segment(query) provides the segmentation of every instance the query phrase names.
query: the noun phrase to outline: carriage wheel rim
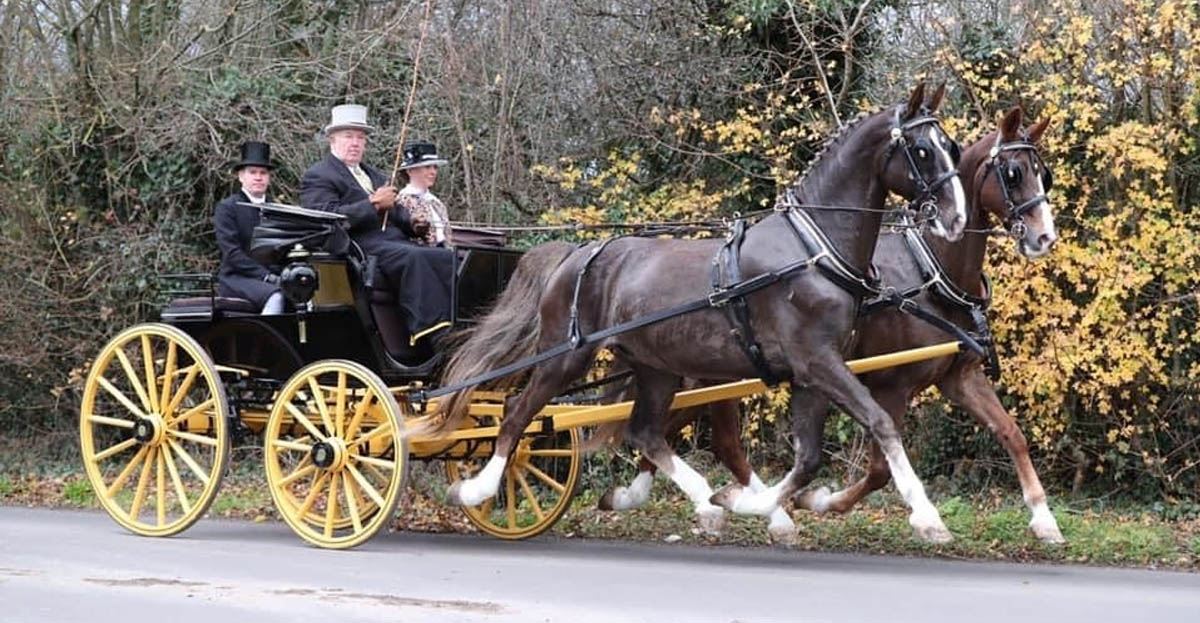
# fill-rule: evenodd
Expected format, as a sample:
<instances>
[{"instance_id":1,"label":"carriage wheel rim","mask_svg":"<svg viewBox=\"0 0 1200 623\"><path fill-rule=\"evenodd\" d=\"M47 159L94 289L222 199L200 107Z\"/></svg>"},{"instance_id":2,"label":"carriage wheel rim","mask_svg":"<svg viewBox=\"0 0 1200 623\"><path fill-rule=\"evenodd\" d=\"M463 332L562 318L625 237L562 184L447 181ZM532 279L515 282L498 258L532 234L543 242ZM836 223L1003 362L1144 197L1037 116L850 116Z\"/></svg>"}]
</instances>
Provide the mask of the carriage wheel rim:
<instances>
[{"instance_id":1,"label":"carriage wheel rim","mask_svg":"<svg viewBox=\"0 0 1200 623\"><path fill-rule=\"evenodd\" d=\"M296 372L277 395L264 431L264 457L269 488L280 516L301 538L318 547L334 549L350 548L365 542L391 521L407 472L407 446L399 436L404 426L398 408L386 385L371 371L357 363L340 359L314 363Z\"/></svg>"},{"instance_id":2,"label":"carriage wheel rim","mask_svg":"<svg viewBox=\"0 0 1200 623\"><path fill-rule=\"evenodd\" d=\"M203 349L187 333L168 325L150 322L125 329L105 345L90 368L80 408L80 445L86 474L96 500L115 522L133 533L148 536L167 536L183 531L203 516L217 495L229 458L228 404L219 374Z\"/></svg>"}]
</instances>

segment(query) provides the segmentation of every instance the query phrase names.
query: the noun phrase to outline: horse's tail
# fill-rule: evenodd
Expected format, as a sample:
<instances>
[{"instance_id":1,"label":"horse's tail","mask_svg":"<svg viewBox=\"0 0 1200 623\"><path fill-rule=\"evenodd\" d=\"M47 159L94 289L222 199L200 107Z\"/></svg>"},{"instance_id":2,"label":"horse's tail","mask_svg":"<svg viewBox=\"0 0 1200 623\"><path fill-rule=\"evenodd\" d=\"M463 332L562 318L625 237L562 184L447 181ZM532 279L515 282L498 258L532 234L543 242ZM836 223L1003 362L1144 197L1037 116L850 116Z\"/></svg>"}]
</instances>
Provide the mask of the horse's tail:
<instances>
[{"instance_id":1,"label":"horse's tail","mask_svg":"<svg viewBox=\"0 0 1200 623\"><path fill-rule=\"evenodd\" d=\"M550 278L576 247L569 243L556 241L543 244L529 250L522 256L507 286L491 309L478 323L455 332L449 338L449 349L453 352L442 375L441 386L449 386L534 355L540 335L540 297ZM430 419L409 430L408 436L439 437L458 428L466 416L472 393L478 386L467 386L441 398L437 409ZM489 389L506 389L515 386L527 371L521 371L488 383Z\"/></svg>"}]
</instances>

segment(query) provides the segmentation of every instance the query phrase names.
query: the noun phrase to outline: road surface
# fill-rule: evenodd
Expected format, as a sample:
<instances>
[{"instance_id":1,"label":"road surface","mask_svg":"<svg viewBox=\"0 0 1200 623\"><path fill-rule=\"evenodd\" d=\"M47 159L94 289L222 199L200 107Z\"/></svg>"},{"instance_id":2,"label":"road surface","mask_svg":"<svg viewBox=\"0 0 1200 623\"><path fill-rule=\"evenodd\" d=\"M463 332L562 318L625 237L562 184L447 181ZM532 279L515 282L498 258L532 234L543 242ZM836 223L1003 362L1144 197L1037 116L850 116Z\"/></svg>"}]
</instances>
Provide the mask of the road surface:
<instances>
[{"instance_id":1,"label":"road surface","mask_svg":"<svg viewBox=\"0 0 1200 623\"><path fill-rule=\"evenodd\" d=\"M339 621L588 622L592 621L785 622L1066 622L1143 621L1200 623L1200 574L1065 566L1003 564L814 553L761 548L705 547L542 538L516 543L463 535L382 534L352 552L323 551L306 545L283 525L206 519L175 538L146 538L128 534L102 513L0 507L0 622L22 622L216 623L333 620Z\"/></svg>"}]
</instances>

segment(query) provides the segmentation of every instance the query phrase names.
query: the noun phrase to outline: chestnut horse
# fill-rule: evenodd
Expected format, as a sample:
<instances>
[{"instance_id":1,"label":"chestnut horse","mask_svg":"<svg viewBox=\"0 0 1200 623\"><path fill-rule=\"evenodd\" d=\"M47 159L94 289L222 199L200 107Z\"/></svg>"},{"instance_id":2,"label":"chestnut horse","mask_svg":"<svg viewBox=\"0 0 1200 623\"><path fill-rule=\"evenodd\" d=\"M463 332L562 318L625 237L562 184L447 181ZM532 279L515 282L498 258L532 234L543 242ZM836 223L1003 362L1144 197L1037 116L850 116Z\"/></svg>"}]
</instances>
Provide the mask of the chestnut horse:
<instances>
[{"instance_id":1,"label":"chestnut horse","mask_svg":"<svg viewBox=\"0 0 1200 623\"><path fill-rule=\"evenodd\" d=\"M1009 110L996 130L965 149L958 171L966 181L970 205L967 238L951 245L926 235L925 239L948 280L968 296L982 296L982 271L990 214L1012 231L1019 253L1030 259L1046 255L1057 238L1047 195L1051 177L1036 150L1049 121L1043 121L1023 131L1020 107ZM1010 454L1032 519L1029 525L1036 538L1049 543L1063 543L1062 535L1048 507L1044 491L1030 459L1026 439L1012 417L1001 405L977 356L965 353L864 374L860 377L878 403L890 413L899 427L910 399L934 384L953 402L965 408L990 431ZM946 342L947 334L917 318L890 307L863 317L857 322L858 341L850 358L860 358ZM740 418L736 400L709 405L713 451L742 485L756 490L740 438ZM889 482L888 465L877 444L872 445L870 470L864 478L836 494L825 488L807 491L795 499L799 506L819 512L848 512L860 499ZM901 235L881 235L874 254L885 283L901 289L929 282L912 259L912 252ZM618 487L601 497L601 508L620 510L638 506L647 500L654 471L653 464L643 458L638 475L628 487ZM965 305L951 302L929 287L913 299L922 307L971 331L976 327ZM829 403L797 387L809 416L820 420ZM702 413L699 409L674 412L670 428L675 433Z\"/></svg>"},{"instance_id":2,"label":"chestnut horse","mask_svg":"<svg viewBox=\"0 0 1200 623\"><path fill-rule=\"evenodd\" d=\"M780 210L747 231L740 263L744 279L764 278L770 284L745 296L767 366L795 385L808 386L851 413L880 443L901 493L912 510L909 521L921 538L942 542L952 539L910 464L892 420L845 365L842 354L868 281L866 275L889 191L935 210L933 230L953 240L961 236L965 221L965 196L951 155L955 147L934 116L944 94L944 87L926 102L924 85L919 85L907 102L859 119L829 145L802 180L786 192ZM815 454L797 446L796 465L788 479L773 487L774 498L743 508L735 497L714 497L706 480L677 456L665 441L669 405L683 377L734 380L758 375L756 368L730 333L728 321L720 309L707 307L626 332L576 344L573 350L535 366L523 391L509 398L492 457L476 476L458 481L448 490L448 502L473 507L494 495L513 449L533 417L552 399L587 371L598 348L607 347L634 372L637 394L626 438L691 497L703 528L717 532L725 519L717 500L736 510L768 515L811 480ZM652 316L708 295L711 264L723 241L625 237L576 249L549 277L535 317L513 316L499 303L489 316L509 319L531 343L511 343L508 353L546 352L564 341L573 326L585 333ZM465 419L472 386L455 390L440 402L437 416L409 434L435 435L458 428ZM441 385L454 386L483 370L496 369L497 361L478 361L446 368ZM858 292L836 283L830 272L851 276L865 287ZM812 425L796 416L794 426L802 432ZM804 415L798 404L793 401L793 414Z\"/></svg>"}]
</instances>

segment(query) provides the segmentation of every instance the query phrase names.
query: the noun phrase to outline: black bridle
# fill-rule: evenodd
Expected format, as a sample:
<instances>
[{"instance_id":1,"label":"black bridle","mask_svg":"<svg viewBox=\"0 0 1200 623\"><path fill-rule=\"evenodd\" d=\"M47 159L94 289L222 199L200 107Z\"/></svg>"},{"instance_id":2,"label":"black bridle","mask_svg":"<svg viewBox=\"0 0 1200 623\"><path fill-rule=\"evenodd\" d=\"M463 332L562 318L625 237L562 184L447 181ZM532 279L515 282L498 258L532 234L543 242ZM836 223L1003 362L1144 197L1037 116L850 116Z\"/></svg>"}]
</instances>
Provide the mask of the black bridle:
<instances>
[{"instance_id":1,"label":"black bridle","mask_svg":"<svg viewBox=\"0 0 1200 623\"><path fill-rule=\"evenodd\" d=\"M926 125L935 125L943 135L948 136L942 128L938 118L931 115L924 115L892 127L891 140L885 160L885 165L899 149L905 156L909 178L917 185L918 193L909 203L909 207L918 213L925 220L936 217L937 203L934 194L952 180L958 177L957 165L961 155L961 148L957 142L951 139L949 148L952 164L950 170L932 180L928 180L922 173L912 152L923 148L907 140L905 133Z\"/></svg>"},{"instance_id":2,"label":"black bridle","mask_svg":"<svg viewBox=\"0 0 1200 623\"><path fill-rule=\"evenodd\" d=\"M989 175L995 172L1005 206L1004 226L1012 237L1019 240L1025 236L1026 229L1022 218L1040 204L1048 200L1046 193L1051 189L1053 182L1052 174L1042 158L1035 144L1026 136L1018 140L1006 143L1000 142L999 138L990 151L984 175L979 184L980 193ZM1021 170L1014 162L1000 157L1005 152L1018 152L1029 151L1035 168L1041 177L1043 192L1019 204L1013 200L1010 189L1018 186L1021 182Z\"/></svg>"}]
</instances>

